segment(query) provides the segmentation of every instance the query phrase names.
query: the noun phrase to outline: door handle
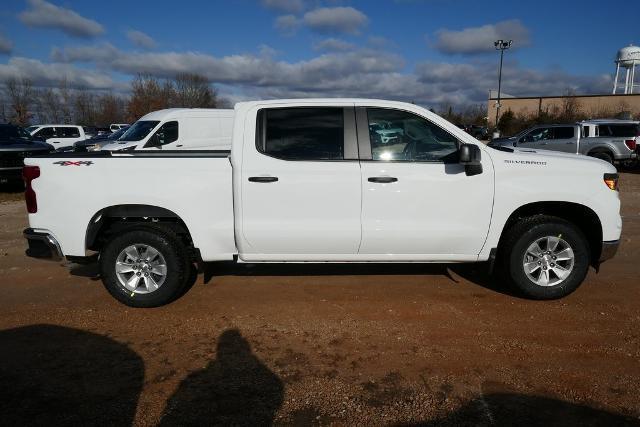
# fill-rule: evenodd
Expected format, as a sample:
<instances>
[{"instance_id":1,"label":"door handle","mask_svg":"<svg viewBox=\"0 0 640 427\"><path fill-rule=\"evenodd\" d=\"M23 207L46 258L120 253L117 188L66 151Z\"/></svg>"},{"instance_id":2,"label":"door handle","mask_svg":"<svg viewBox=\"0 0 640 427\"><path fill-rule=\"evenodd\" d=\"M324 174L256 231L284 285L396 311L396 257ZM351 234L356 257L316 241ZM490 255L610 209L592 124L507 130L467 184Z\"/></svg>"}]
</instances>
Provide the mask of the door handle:
<instances>
[{"instance_id":1,"label":"door handle","mask_svg":"<svg viewBox=\"0 0 640 427\"><path fill-rule=\"evenodd\" d=\"M278 181L278 177L266 176L258 176L256 177L250 177L248 178L249 182L264 183L269 183Z\"/></svg>"},{"instance_id":2,"label":"door handle","mask_svg":"<svg viewBox=\"0 0 640 427\"><path fill-rule=\"evenodd\" d=\"M399 178L393 177L381 176L383 177L369 177L368 180L369 182L378 183L390 183L397 182Z\"/></svg>"}]
</instances>

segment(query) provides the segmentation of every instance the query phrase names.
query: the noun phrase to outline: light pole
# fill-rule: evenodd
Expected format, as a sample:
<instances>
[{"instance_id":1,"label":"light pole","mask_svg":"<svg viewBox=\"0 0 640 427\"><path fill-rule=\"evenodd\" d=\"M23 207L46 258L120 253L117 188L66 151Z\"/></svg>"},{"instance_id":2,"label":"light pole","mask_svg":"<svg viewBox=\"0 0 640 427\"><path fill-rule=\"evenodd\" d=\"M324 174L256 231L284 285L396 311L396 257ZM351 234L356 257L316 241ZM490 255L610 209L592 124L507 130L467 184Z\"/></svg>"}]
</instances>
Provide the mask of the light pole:
<instances>
[{"instance_id":1,"label":"light pole","mask_svg":"<svg viewBox=\"0 0 640 427\"><path fill-rule=\"evenodd\" d=\"M501 96L501 81L503 61L504 51L510 48L514 40L505 41L501 39L494 42L495 49L500 51L499 81L497 102L496 107L496 119L495 126L499 133L498 125L499 115L501 106L500 102Z\"/></svg>"}]
</instances>

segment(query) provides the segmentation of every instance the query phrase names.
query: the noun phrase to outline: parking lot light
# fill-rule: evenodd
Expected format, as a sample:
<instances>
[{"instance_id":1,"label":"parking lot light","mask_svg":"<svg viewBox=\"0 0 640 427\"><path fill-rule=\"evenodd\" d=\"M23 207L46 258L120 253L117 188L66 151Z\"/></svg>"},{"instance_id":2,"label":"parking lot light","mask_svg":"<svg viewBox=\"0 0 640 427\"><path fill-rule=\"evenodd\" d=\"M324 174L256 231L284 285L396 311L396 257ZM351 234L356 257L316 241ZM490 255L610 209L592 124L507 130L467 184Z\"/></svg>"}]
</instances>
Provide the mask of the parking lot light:
<instances>
[{"instance_id":1,"label":"parking lot light","mask_svg":"<svg viewBox=\"0 0 640 427\"><path fill-rule=\"evenodd\" d=\"M496 129L499 133L498 125L499 115L501 106L500 102L501 96L501 81L503 62L504 51L510 48L513 42L513 40L506 41L501 39L494 41L494 46L496 50L500 50L499 80L498 90L498 94L496 106L496 121L495 123Z\"/></svg>"}]
</instances>

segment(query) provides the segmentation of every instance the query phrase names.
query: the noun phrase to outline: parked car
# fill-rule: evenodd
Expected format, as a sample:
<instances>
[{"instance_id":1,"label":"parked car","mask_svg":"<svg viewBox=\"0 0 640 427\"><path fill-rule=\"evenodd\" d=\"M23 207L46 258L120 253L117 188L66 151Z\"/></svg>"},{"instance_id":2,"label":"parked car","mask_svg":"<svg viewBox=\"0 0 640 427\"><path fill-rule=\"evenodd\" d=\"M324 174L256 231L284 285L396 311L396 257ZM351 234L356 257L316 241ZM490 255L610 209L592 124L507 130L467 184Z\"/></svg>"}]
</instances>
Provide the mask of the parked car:
<instances>
[{"instance_id":1,"label":"parked car","mask_svg":"<svg viewBox=\"0 0 640 427\"><path fill-rule=\"evenodd\" d=\"M7 124L0 124L0 184L4 184L12 182L17 182L22 180L23 159L27 156L45 154L54 150L51 145L38 140L34 140L30 134L24 129L18 126Z\"/></svg>"},{"instance_id":2,"label":"parked car","mask_svg":"<svg viewBox=\"0 0 640 427\"><path fill-rule=\"evenodd\" d=\"M34 137L39 138L52 145L57 150L65 151L66 150L71 151L75 142L84 140L90 137L91 133L87 132L83 126L71 125L62 125L48 124L46 125L38 125L27 128L30 134Z\"/></svg>"},{"instance_id":3,"label":"parked car","mask_svg":"<svg viewBox=\"0 0 640 427\"><path fill-rule=\"evenodd\" d=\"M471 125L469 128L468 133L469 133L476 138L482 140L484 140L488 138L488 130L486 126L476 125Z\"/></svg>"},{"instance_id":4,"label":"parked car","mask_svg":"<svg viewBox=\"0 0 640 427\"><path fill-rule=\"evenodd\" d=\"M131 125L129 124L112 124L109 126L109 130L112 132L114 132L123 128L128 127Z\"/></svg>"},{"instance_id":5,"label":"parked car","mask_svg":"<svg viewBox=\"0 0 640 427\"><path fill-rule=\"evenodd\" d=\"M230 149L231 139L234 121L234 111L230 109L175 108L156 111L146 115L134 123L116 142L103 146L104 150L175 150Z\"/></svg>"},{"instance_id":6,"label":"parked car","mask_svg":"<svg viewBox=\"0 0 640 427\"><path fill-rule=\"evenodd\" d=\"M610 163L637 159L635 150L638 131L638 122L629 121L624 123L586 121L575 124L553 124L537 125L522 132L512 137L494 139L488 144L492 146L503 146L534 149L540 149L582 154L601 159Z\"/></svg>"},{"instance_id":7,"label":"parked car","mask_svg":"<svg viewBox=\"0 0 640 427\"><path fill-rule=\"evenodd\" d=\"M231 150L220 151L94 152L26 159L27 205L30 227L24 233L29 245L28 256L86 262L96 252L104 285L114 298L132 307L160 306L176 299L186 288L195 271L194 263L219 261L264 262L490 262L518 292L535 299L559 298L573 292L585 278L589 265L597 266L615 253L622 231L616 169L604 161L583 156L508 147L490 148L439 116L416 105L392 101L344 99L248 101L236 105ZM383 144L373 139L370 124L387 120L404 130L403 146Z\"/></svg>"},{"instance_id":8,"label":"parked car","mask_svg":"<svg viewBox=\"0 0 640 427\"><path fill-rule=\"evenodd\" d=\"M129 127L124 127L114 132L106 135L97 136L83 141L79 141L75 143L73 147L73 151L77 152L98 151L102 149L103 147L116 141L121 137L128 128Z\"/></svg>"}]
</instances>

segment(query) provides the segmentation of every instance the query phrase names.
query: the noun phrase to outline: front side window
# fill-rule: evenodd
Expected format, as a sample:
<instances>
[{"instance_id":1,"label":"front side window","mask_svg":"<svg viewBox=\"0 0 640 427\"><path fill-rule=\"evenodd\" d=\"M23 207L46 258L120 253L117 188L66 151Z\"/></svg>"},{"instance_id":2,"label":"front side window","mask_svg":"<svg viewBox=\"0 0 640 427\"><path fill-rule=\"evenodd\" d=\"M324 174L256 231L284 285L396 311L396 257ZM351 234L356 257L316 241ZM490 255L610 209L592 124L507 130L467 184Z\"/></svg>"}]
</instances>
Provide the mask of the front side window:
<instances>
[{"instance_id":1,"label":"front side window","mask_svg":"<svg viewBox=\"0 0 640 427\"><path fill-rule=\"evenodd\" d=\"M165 145L174 142L178 139L178 121L170 121L163 124L156 132L154 136L156 140L157 145Z\"/></svg>"},{"instance_id":2,"label":"front side window","mask_svg":"<svg viewBox=\"0 0 640 427\"><path fill-rule=\"evenodd\" d=\"M257 144L258 151L264 154L284 160L344 160L344 109L335 107L317 108L298 107L294 108L264 109L259 112Z\"/></svg>"},{"instance_id":3,"label":"front side window","mask_svg":"<svg viewBox=\"0 0 640 427\"><path fill-rule=\"evenodd\" d=\"M56 136L55 129L52 127L43 127L34 134L34 136L40 137L46 139L51 138Z\"/></svg>"},{"instance_id":4,"label":"front side window","mask_svg":"<svg viewBox=\"0 0 640 427\"><path fill-rule=\"evenodd\" d=\"M158 125L159 121L137 121L130 127L127 130L122 136L119 140L128 141L139 141L147 137L152 130Z\"/></svg>"},{"instance_id":5,"label":"front side window","mask_svg":"<svg viewBox=\"0 0 640 427\"><path fill-rule=\"evenodd\" d=\"M80 134L78 128L74 127L59 127L61 128L57 128L58 137L65 138L79 138Z\"/></svg>"},{"instance_id":6,"label":"front side window","mask_svg":"<svg viewBox=\"0 0 640 427\"><path fill-rule=\"evenodd\" d=\"M422 117L412 113L399 110L379 108L368 108L367 112L369 135L373 160L387 160L433 162L443 162L454 160L458 150L458 140L446 131Z\"/></svg>"},{"instance_id":7,"label":"front side window","mask_svg":"<svg viewBox=\"0 0 640 427\"><path fill-rule=\"evenodd\" d=\"M520 142L526 143L531 142L535 142L544 140L548 140L552 138L553 133L551 128L537 128L528 133L524 136Z\"/></svg>"}]
</instances>

